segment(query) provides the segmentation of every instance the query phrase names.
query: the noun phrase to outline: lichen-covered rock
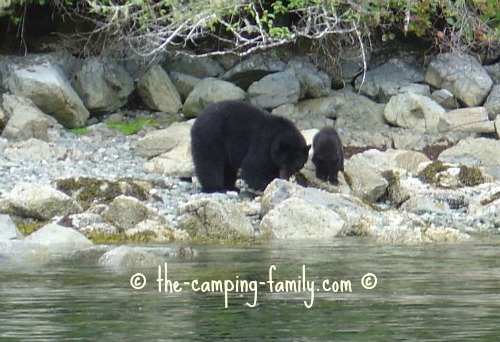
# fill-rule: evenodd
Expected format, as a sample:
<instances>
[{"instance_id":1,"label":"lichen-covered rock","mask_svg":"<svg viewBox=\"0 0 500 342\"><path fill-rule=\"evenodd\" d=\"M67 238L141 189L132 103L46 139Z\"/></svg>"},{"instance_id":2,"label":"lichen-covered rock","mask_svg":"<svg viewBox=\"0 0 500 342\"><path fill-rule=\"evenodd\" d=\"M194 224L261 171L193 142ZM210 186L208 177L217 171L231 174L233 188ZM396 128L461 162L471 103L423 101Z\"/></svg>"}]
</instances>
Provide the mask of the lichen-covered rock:
<instances>
[{"instance_id":1,"label":"lichen-covered rock","mask_svg":"<svg viewBox=\"0 0 500 342\"><path fill-rule=\"evenodd\" d=\"M168 56L163 64L165 70L178 72L193 76L198 78L217 77L221 75L224 71L220 64L217 61L210 57L192 57L180 54L176 56Z\"/></svg>"},{"instance_id":2,"label":"lichen-covered rock","mask_svg":"<svg viewBox=\"0 0 500 342\"><path fill-rule=\"evenodd\" d=\"M180 215L178 219L180 228L188 232L192 238L199 239L236 239L254 236L254 230L249 221L238 207L233 203L229 201L215 198L203 197L199 197L191 200L179 209Z\"/></svg>"},{"instance_id":3,"label":"lichen-covered rock","mask_svg":"<svg viewBox=\"0 0 500 342\"><path fill-rule=\"evenodd\" d=\"M54 127L58 125L55 119L45 114L29 99L21 96L3 94L3 106L8 115L9 119L1 135L11 139L22 140L33 138L48 141L48 136L47 132L50 127Z\"/></svg>"},{"instance_id":4,"label":"lichen-covered rock","mask_svg":"<svg viewBox=\"0 0 500 342\"><path fill-rule=\"evenodd\" d=\"M429 64L425 77L425 81L432 86L438 88L444 88L448 90L457 98L469 107L479 106L487 96L493 84L492 80L486 71L476 59L472 56L460 53L441 53L434 58Z\"/></svg>"},{"instance_id":5,"label":"lichen-covered rock","mask_svg":"<svg viewBox=\"0 0 500 342\"><path fill-rule=\"evenodd\" d=\"M157 211L136 199L137 198L120 195L111 202L106 210L102 213L102 217L116 226L126 231L135 227L141 222L147 220L154 220L164 224L166 223L165 218L157 213Z\"/></svg>"},{"instance_id":6,"label":"lichen-covered rock","mask_svg":"<svg viewBox=\"0 0 500 342\"><path fill-rule=\"evenodd\" d=\"M285 200L268 212L263 218L260 224L261 232L262 236L266 238L287 239L315 239L322 240L334 238L341 232L345 223L336 212L330 210L323 206L311 203L299 198L290 198Z\"/></svg>"},{"instance_id":7,"label":"lichen-covered rock","mask_svg":"<svg viewBox=\"0 0 500 342\"><path fill-rule=\"evenodd\" d=\"M175 86L163 68L159 64L152 67L142 76L137 85L137 90L139 95L145 104L151 109L173 114L178 112L182 108L182 104L180 96Z\"/></svg>"},{"instance_id":8,"label":"lichen-covered rock","mask_svg":"<svg viewBox=\"0 0 500 342\"><path fill-rule=\"evenodd\" d=\"M20 216L25 217L31 217L42 220L47 220L57 216L65 216L71 214L80 212L81 208L71 197L49 186L40 184L28 183L17 183L14 187L6 196L13 211Z\"/></svg>"}]
</instances>

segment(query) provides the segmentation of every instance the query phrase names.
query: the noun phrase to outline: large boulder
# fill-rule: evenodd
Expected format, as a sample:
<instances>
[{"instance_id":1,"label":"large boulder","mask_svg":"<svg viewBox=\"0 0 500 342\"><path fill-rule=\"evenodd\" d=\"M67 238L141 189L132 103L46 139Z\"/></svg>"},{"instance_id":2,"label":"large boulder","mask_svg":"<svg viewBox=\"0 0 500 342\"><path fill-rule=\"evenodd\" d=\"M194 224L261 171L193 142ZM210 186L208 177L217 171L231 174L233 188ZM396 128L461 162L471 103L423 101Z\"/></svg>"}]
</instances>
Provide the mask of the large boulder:
<instances>
[{"instance_id":1,"label":"large boulder","mask_svg":"<svg viewBox=\"0 0 500 342\"><path fill-rule=\"evenodd\" d=\"M241 210L233 203L229 201L221 199L205 197L193 198L179 209L180 216L178 217L179 227L189 233L192 238L199 239L234 239L254 236L254 230L252 226Z\"/></svg>"},{"instance_id":2,"label":"large boulder","mask_svg":"<svg viewBox=\"0 0 500 342\"><path fill-rule=\"evenodd\" d=\"M25 238L24 237L10 217L11 216L0 214L0 241L17 240L22 240Z\"/></svg>"},{"instance_id":3,"label":"large boulder","mask_svg":"<svg viewBox=\"0 0 500 342\"><path fill-rule=\"evenodd\" d=\"M5 94L3 96L3 106L9 117L9 119L2 133L4 137L17 140L24 140L32 138L43 140L48 140L48 129L57 125L56 120L42 112L32 101L25 97L13 95Z\"/></svg>"},{"instance_id":4,"label":"large boulder","mask_svg":"<svg viewBox=\"0 0 500 342\"><path fill-rule=\"evenodd\" d=\"M439 105L427 96L411 93L404 93L392 97L387 104L384 111L384 116L387 121L392 124L400 127L418 129L416 130L432 133L438 131L438 125L442 117L446 114L446 110Z\"/></svg>"},{"instance_id":5,"label":"large boulder","mask_svg":"<svg viewBox=\"0 0 500 342\"><path fill-rule=\"evenodd\" d=\"M365 75L362 74L357 77L355 81L355 88L361 92L361 94L366 95L374 99L378 99L385 102L389 99L391 95L400 93L399 88L406 86L411 83L423 82L424 78L424 74L423 70L412 66L397 58L395 58L371 70L367 71Z\"/></svg>"},{"instance_id":6,"label":"large boulder","mask_svg":"<svg viewBox=\"0 0 500 342\"><path fill-rule=\"evenodd\" d=\"M75 213L80 212L81 208L72 198L65 194L46 185L30 183L17 183L14 187L6 196L12 209L17 215L25 217L30 217L42 220L48 220L56 216L64 216Z\"/></svg>"},{"instance_id":7,"label":"large boulder","mask_svg":"<svg viewBox=\"0 0 500 342\"><path fill-rule=\"evenodd\" d=\"M136 149L138 154L146 158L150 158L169 151L178 146L185 143L190 142L190 131L193 124L194 120L183 122L174 122L168 127L164 129L151 131L137 141Z\"/></svg>"},{"instance_id":8,"label":"large boulder","mask_svg":"<svg viewBox=\"0 0 500 342\"><path fill-rule=\"evenodd\" d=\"M300 83L292 69L287 69L289 70L268 75L250 85L248 89L248 94L250 102L255 105L262 108L274 108L287 103L297 103L300 95Z\"/></svg>"},{"instance_id":9,"label":"large boulder","mask_svg":"<svg viewBox=\"0 0 500 342\"><path fill-rule=\"evenodd\" d=\"M62 72L58 67L44 60L40 60L39 63L33 62L29 64L11 64L9 67L10 74L6 82L11 93L29 98L44 112L53 116L63 125L68 128L76 128L84 126L90 114L80 98Z\"/></svg>"},{"instance_id":10,"label":"large boulder","mask_svg":"<svg viewBox=\"0 0 500 342\"><path fill-rule=\"evenodd\" d=\"M223 75L223 79L235 84L246 91L250 85L255 82L270 74L284 71L287 66L279 57L270 55L273 52L269 51L264 53L254 54L251 55L231 68Z\"/></svg>"},{"instance_id":11,"label":"large boulder","mask_svg":"<svg viewBox=\"0 0 500 342\"><path fill-rule=\"evenodd\" d=\"M165 218L159 215L157 211L138 200L137 198L129 196L120 195L113 200L102 214L102 217L116 226L126 231L135 227L140 223L146 220L152 220L157 221L162 224L166 223Z\"/></svg>"},{"instance_id":12,"label":"large boulder","mask_svg":"<svg viewBox=\"0 0 500 342\"><path fill-rule=\"evenodd\" d=\"M498 84L493 87L484 105L488 112L488 116L490 120L494 120L500 113L500 84Z\"/></svg>"},{"instance_id":13,"label":"large boulder","mask_svg":"<svg viewBox=\"0 0 500 342\"><path fill-rule=\"evenodd\" d=\"M98 261L98 265L101 267L110 268L143 268L148 267L150 268L165 264L165 259L153 253L148 252L137 247L132 247L123 245L115 248L102 255Z\"/></svg>"},{"instance_id":14,"label":"large boulder","mask_svg":"<svg viewBox=\"0 0 500 342\"><path fill-rule=\"evenodd\" d=\"M190 178L195 175L194 166L191 153L191 142L184 142L186 143L181 143L172 149L149 160L144 163L144 170L148 172L161 174L167 176L178 178Z\"/></svg>"},{"instance_id":15,"label":"large boulder","mask_svg":"<svg viewBox=\"0 0 500 342\"><path fill-rule=\"evenodd\" d=\"M64 227L54 223L46 225L26 237L25 241L46 246L53 252L61 252L81 250L93 246L92 242L81 233L72 228Z\"/></svg>"},{"instance_id":16,"label":"large boulder","mask_svg":"<svg viewBox=\"0 0 500 342\"><path fill-rule=\"evenodd\" d=\"M155 65L148 70L141 78L138 83L137 88L138 94L146 105L151 109L173 114L177 113L181 109L182 105L180 96L175 86L163 68L159 65Z\"/></svg>"},{"instance_id":17,"label":"large boulder","mask_svg":"<svg viewBox=\"0 0 500 342\"><path fill-rule=\"evenodd\" d=\"M486 71L476 59L469 55L458 53L443 53L436 56L429 64L425 77L425 81L432 86L438 88L444 88L448 90L468 107L480 106L488 94L493 84L492 80Z\"/></svg>"},{"instance_id":18,"label":"large boulder","mask_svg":"<svg viewBox=\"0 0 500 342\"><path fill-rule=\"evenodd\" d=\"M499 166L500 164L500 145L500 141L486 138L468 138L459 141L457 145L445 150L440 154L438 159L443 162L458 164L462 164L468 166Z\"/></svg>"},{"instance_id":19,"label":"large boulder","mask_svg":"<svg viewBox=\"0 0 500 342\"><path fill-rule=\"evenodd\" d=\"M306 96L316 98L324 97L330 95L331 91L331 80L327 74L318 70L311 62L304 58L293 58L288 64L289 68L293 69L296 76L300 84L300 98L304 98Z\"/></svg>"},{"instance_id":20,"label":"large boulder","mask_svg":"<svg viewBox=\"0 0 500 342\"><path fill-rule=\"evenodd\" d=\"M246 93L240 88L229 82L212 78L206 78L198 83L193 90L188 96L183 107L183 112L185 116L191 118L196 117L207 105L226 100L244 100L246 97Z\"/></svg>"},{"instance_id":21,"label":"large boulder","mask_svg":"<svg viewBox=\"0 0 500 342\"><path fill-rule=\"evenodd\" d=\"M5 157L9 160L14 161L45 161L59 159L63 158L67 151L64 147L52 146L45 141L34 138L30 138L30 139L13 143L6 147L3 152Z\"/></svg>"},{"instance_id":22,"label":"large boulder","mask_svg":"<svg viewBox=\"0 0 500 342\"><path fill-rule=\"evenodd\" d=\"M490 121L488 117L488 110L484 107L469 107L467 108L462 108L453 110L448 112L444 115L441 118L438 125L438 129L440 132L455 131L478 133L491 133L495 132L495 127L493 121Z\"/></svg>"},{"instance_id":23,"label":"large boulder","mask_svg":"<svg viewBox=\"0 0 500 342\"><path fill-rule=\"evenodd\" d=\"M176 56L168 56L163 64L163 67L170 72L178 72L193 76L199 78L217 77L221 75L224 71L220 64L211 57L192 57L184 55L178 55Z\"/></svg>"},{"instance_id":24,"label":"large boulder","mask_svg":"<svg viewBox=\"0 0 500 342\"><path fill-rule=\"evenodd\" d=\"M299 198L290 198L285 200L268 212L262 220L260 226L262 236L267 238L286 239L315 239L322 240L334 238L341 232L345 223L336 212L330 210L323 206L311 203Z\"/></svg>"},{"instance_id":25,"label":"large boulder","mask_svg":"<svg viewBox=\"0 0 500 342\"><path fill-rule=\"evenodd\" d=\"M105 63L99 59L92 57L82 62L72 76L71 82L75 90L83 100L86 107L92 112L106 112L113 111L118 109L127 103L130 95L134 89L134 84L133 80L123 67L117 64L110 62Z\"/></svg>"}]
</instances>

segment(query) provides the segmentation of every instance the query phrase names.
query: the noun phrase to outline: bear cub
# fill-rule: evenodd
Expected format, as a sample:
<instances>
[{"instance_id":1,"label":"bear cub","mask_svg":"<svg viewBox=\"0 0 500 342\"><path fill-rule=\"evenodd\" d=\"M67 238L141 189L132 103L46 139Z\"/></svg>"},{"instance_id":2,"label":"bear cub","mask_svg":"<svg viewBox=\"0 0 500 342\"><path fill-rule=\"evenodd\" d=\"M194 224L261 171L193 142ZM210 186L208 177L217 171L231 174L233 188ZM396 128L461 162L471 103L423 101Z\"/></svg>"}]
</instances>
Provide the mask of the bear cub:
<instances>
[{"instance_id":1,"label":"bear cub","mask_svg":"<svg viewBox=\"0 0 500 342\"><path fill-rule=\"evenodd\" d=\"M339 135L333 127L324 127L313 137L313 154L312 161L315 165L316 169L316 177L324 181L328 180L332 185L339 185L338 176L339 171L344 171L344 154L342 144Z\"/></svg>"},{"instance_id":2,"label":"bear cub","mask_svg":"<svg viewBox=\"0 0 500 342\"><path fill-rule=\"evenodd\" d=\"M207 106L199 115L191 129L192 156L196 175L202 187L202 191L207 193L233 190L238 191L235 185L238 176L238 172L241 168L241 178L253 189L261 191L275 178L287 179L301 169L307 161L309 148L300 132L290 120L282 117L273 115L251 104L241 101L224 101Z\"/></svg>"}]
</instances>

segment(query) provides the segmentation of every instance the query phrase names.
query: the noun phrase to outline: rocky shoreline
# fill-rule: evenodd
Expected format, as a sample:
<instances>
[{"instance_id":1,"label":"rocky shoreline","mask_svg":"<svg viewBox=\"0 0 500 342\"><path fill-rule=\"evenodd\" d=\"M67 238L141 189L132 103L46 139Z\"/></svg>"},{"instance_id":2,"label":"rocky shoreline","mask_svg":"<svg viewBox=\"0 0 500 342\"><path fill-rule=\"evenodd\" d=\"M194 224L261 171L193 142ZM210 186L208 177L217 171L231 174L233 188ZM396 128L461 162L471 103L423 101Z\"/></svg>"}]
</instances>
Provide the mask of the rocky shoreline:
<instances>
[{"instance_id":1,"label":"rocky shoreline","mask_svg":"<svg viewBox=\"0 0 500 342\"><path fill-rule=\"evenodd\" d=\"M373 67L365 74L344 74L344 82L354 84L337 91L330 87L340 79L319 69L304 58L281 58L256 56L228 67L212 59L186 61L175 59L153 67L135 82L125 68L93 59L82 61L50 55L0 59L0 72L3 88L0 124L3 128L0 142L0 259L13 257L21 244L61 245L73 250L84 249L96 242L136 242L159 243L182 241L186 243L212 241L248 242L265 239L326 239L344 236L370 236L383 243L408 243L462 241L479 236L496 237L500 230L500 63L484 67L472 58L464 55L443 54L435 57L425 69L409 64L401 57ZM343 141L348 158L338 187L316 180L311 162L290 182L275 179L261 195L248 191L242 183L242 193L201 195L194 175L190 152L189 130L197 114L205 105L224 99L243 99L293 119L310 144L314 134L324 125L335 125ZM145 126L136 134L124 135L109 123L132 123L138 119L150 120L153 126ZM122 110L133 96L139 97L148 110ZM26 221L42 228L27 237L23 236L16 225L27 235ZM103 122L97 119L102 112L108 113Z\"/></svg>"}]
</instances>

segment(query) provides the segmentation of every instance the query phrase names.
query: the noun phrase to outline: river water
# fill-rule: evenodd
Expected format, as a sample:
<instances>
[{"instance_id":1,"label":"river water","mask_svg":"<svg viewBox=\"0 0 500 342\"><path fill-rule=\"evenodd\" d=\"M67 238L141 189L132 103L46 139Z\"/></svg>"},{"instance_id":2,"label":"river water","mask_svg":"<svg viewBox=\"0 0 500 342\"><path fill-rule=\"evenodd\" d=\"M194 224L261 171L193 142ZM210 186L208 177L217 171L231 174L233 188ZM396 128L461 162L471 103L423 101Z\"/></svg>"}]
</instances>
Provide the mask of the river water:
<instances>
[{"instance_id":1,"label":"river water","mask_svg":"<svg viewBox=\"0 0 500 342\"><path fill-rule=\"evenodd\" d=\"M152 341L203 340L364 341L498 341L500 334L500 282L499 239L453 244L428 244L409 246L380 245L360 238L345 238L323 242L273 242L250 245L193 245L198 252L196 257L167 259L163 265L142 269L105 269L97 266L98 253L85 253L78 258L62 259L45 264L10 265L0 259L0 341ZM130 278L140 272L143 277Z\"/></svg>"}]
</instances>

